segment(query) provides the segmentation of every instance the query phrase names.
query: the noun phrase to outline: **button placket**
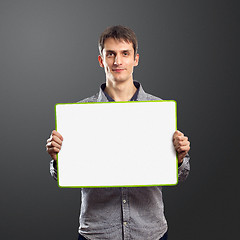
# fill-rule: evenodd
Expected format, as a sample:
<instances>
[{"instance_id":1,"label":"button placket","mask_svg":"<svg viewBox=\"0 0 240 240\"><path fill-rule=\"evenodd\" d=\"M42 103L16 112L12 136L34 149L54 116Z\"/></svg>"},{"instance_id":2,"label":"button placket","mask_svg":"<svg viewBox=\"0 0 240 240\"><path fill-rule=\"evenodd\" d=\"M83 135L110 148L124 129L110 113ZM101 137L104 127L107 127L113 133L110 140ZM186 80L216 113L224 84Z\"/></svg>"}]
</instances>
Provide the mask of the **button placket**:
<instances>
[{"instance_id":1,"label":"button placket","mask_svg":"<svg viewBox=\"0 0 240 240\"><path fill-rule=\"evenodd\" d=\"M130 239L129 224L130 215L129 210L128 192L128 190L129 189L125 188L120 189L122 190L122 214L123 228L124 240Z\"/></svg>"}]
</instances>

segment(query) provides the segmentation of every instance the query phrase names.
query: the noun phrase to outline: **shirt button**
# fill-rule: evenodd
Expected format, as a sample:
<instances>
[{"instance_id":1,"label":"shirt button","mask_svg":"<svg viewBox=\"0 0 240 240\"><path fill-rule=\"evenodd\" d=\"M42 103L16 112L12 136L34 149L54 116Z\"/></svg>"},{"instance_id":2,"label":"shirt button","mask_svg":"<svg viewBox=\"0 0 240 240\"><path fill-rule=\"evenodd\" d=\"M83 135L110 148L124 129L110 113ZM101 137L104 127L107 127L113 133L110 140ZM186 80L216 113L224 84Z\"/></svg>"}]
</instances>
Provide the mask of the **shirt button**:
<instances>
[{"instance_id":1,"label":"shirt button","mask_svg":"<svg viewBox=\"0 0 240 240\"><path fill-rule=\"evenodd\" d=\"M125 198L123 201L124 205L126 202Z\"/></svg>"},{"instance_id":2,"label":"shirt button","mask_svg":"<svg viewBox=\"0 0 240 240\"><path fill-rule=\"evenodd\" d=\"M126 226L127 224L126 220L125 222L122 223Z\"/></svg>"}]
</instances>

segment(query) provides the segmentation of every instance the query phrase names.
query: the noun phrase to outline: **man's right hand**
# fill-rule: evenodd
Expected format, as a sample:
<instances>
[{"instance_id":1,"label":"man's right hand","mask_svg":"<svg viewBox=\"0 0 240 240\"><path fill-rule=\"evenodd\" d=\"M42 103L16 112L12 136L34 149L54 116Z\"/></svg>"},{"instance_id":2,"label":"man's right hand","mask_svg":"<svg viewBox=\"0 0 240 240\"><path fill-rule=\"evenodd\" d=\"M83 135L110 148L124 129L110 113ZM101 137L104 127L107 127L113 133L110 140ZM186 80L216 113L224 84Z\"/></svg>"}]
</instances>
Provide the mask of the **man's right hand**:
<instances>
[{"instance_id":1,"label":"man's right hand","mask_svg":"<svg viewBox=\"0 0 240 240\"><path fill-rule=\"evenodd\" d=\"M60 150L62 145L63 138L60 133L59 133L55 130L53 130L51 134L49 139L47 139L46 150L50 155L52 159L57 160L57 156L56 158L57 152L58 154Z\"/></svg>"}]
</instances>

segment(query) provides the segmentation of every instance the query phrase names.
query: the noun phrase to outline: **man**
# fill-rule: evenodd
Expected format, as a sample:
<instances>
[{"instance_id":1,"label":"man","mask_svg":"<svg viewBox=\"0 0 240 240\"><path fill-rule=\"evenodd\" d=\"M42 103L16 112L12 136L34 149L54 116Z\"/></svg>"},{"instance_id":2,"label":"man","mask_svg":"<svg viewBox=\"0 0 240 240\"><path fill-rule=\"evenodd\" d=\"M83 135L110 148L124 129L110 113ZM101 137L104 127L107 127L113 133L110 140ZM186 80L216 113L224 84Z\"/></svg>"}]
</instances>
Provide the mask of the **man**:
<instances>
[{"instance_id":1,"label":"man","mask_svg":"<svg viewBox=\"0 0 240 240\"><path fill-rule=\"evenodd\" d=\"M129 239L144 240L160 240L167 239L167 223L164 215L162 195L162 187L156 186L157 187L101 188L81 188L81 195L79 238L80 239L96 239L125 240ZM99 48L100 54L98 57L99 64L105 70L106 78L106 83L101 85L99 93L89 98L83 100L80 102L97 102L120 101L138 101L157 100L161 99L146 93L139 82L133 80L133 68L138 65L139 59L139 55L137 51L138 46L136 37L133 31L127 27L119 26L113 26L105 30L100 37L99 42ZM178 172L180 181L185 180L190 170L188 152L190 149L190 143L187 137L179 131L176 131L173 136L173 143L178 155L178 161L179 167ZM60 133L54 130L47 141L46 148L52 159L50 166L52 176L57 179L56 158L56 154L60 151L63 139ZM106 134L109 135L109 141L115 137L111 132L106 130ZM102 154L107 154L107 147L101 153Z\"/></svg>"}]
</instances>

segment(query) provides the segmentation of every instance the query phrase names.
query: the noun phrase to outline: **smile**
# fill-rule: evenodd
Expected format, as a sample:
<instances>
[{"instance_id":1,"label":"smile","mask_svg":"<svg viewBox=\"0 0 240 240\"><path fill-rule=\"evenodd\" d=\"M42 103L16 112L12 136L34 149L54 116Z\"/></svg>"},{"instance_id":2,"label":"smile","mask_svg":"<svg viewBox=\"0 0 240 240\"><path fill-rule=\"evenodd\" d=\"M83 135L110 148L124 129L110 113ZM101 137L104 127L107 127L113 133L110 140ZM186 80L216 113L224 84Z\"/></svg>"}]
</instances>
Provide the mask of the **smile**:
<instances>
[{"instance_id":1,"label":"smile","mask_svg":"<svg viewBox=\"0 0 240 240\"><path fill-rule=\"evenodd\" d=\"M115 72L121 72L125 70L126 69L111 69Z\"/></svg>"}]
</instances>

